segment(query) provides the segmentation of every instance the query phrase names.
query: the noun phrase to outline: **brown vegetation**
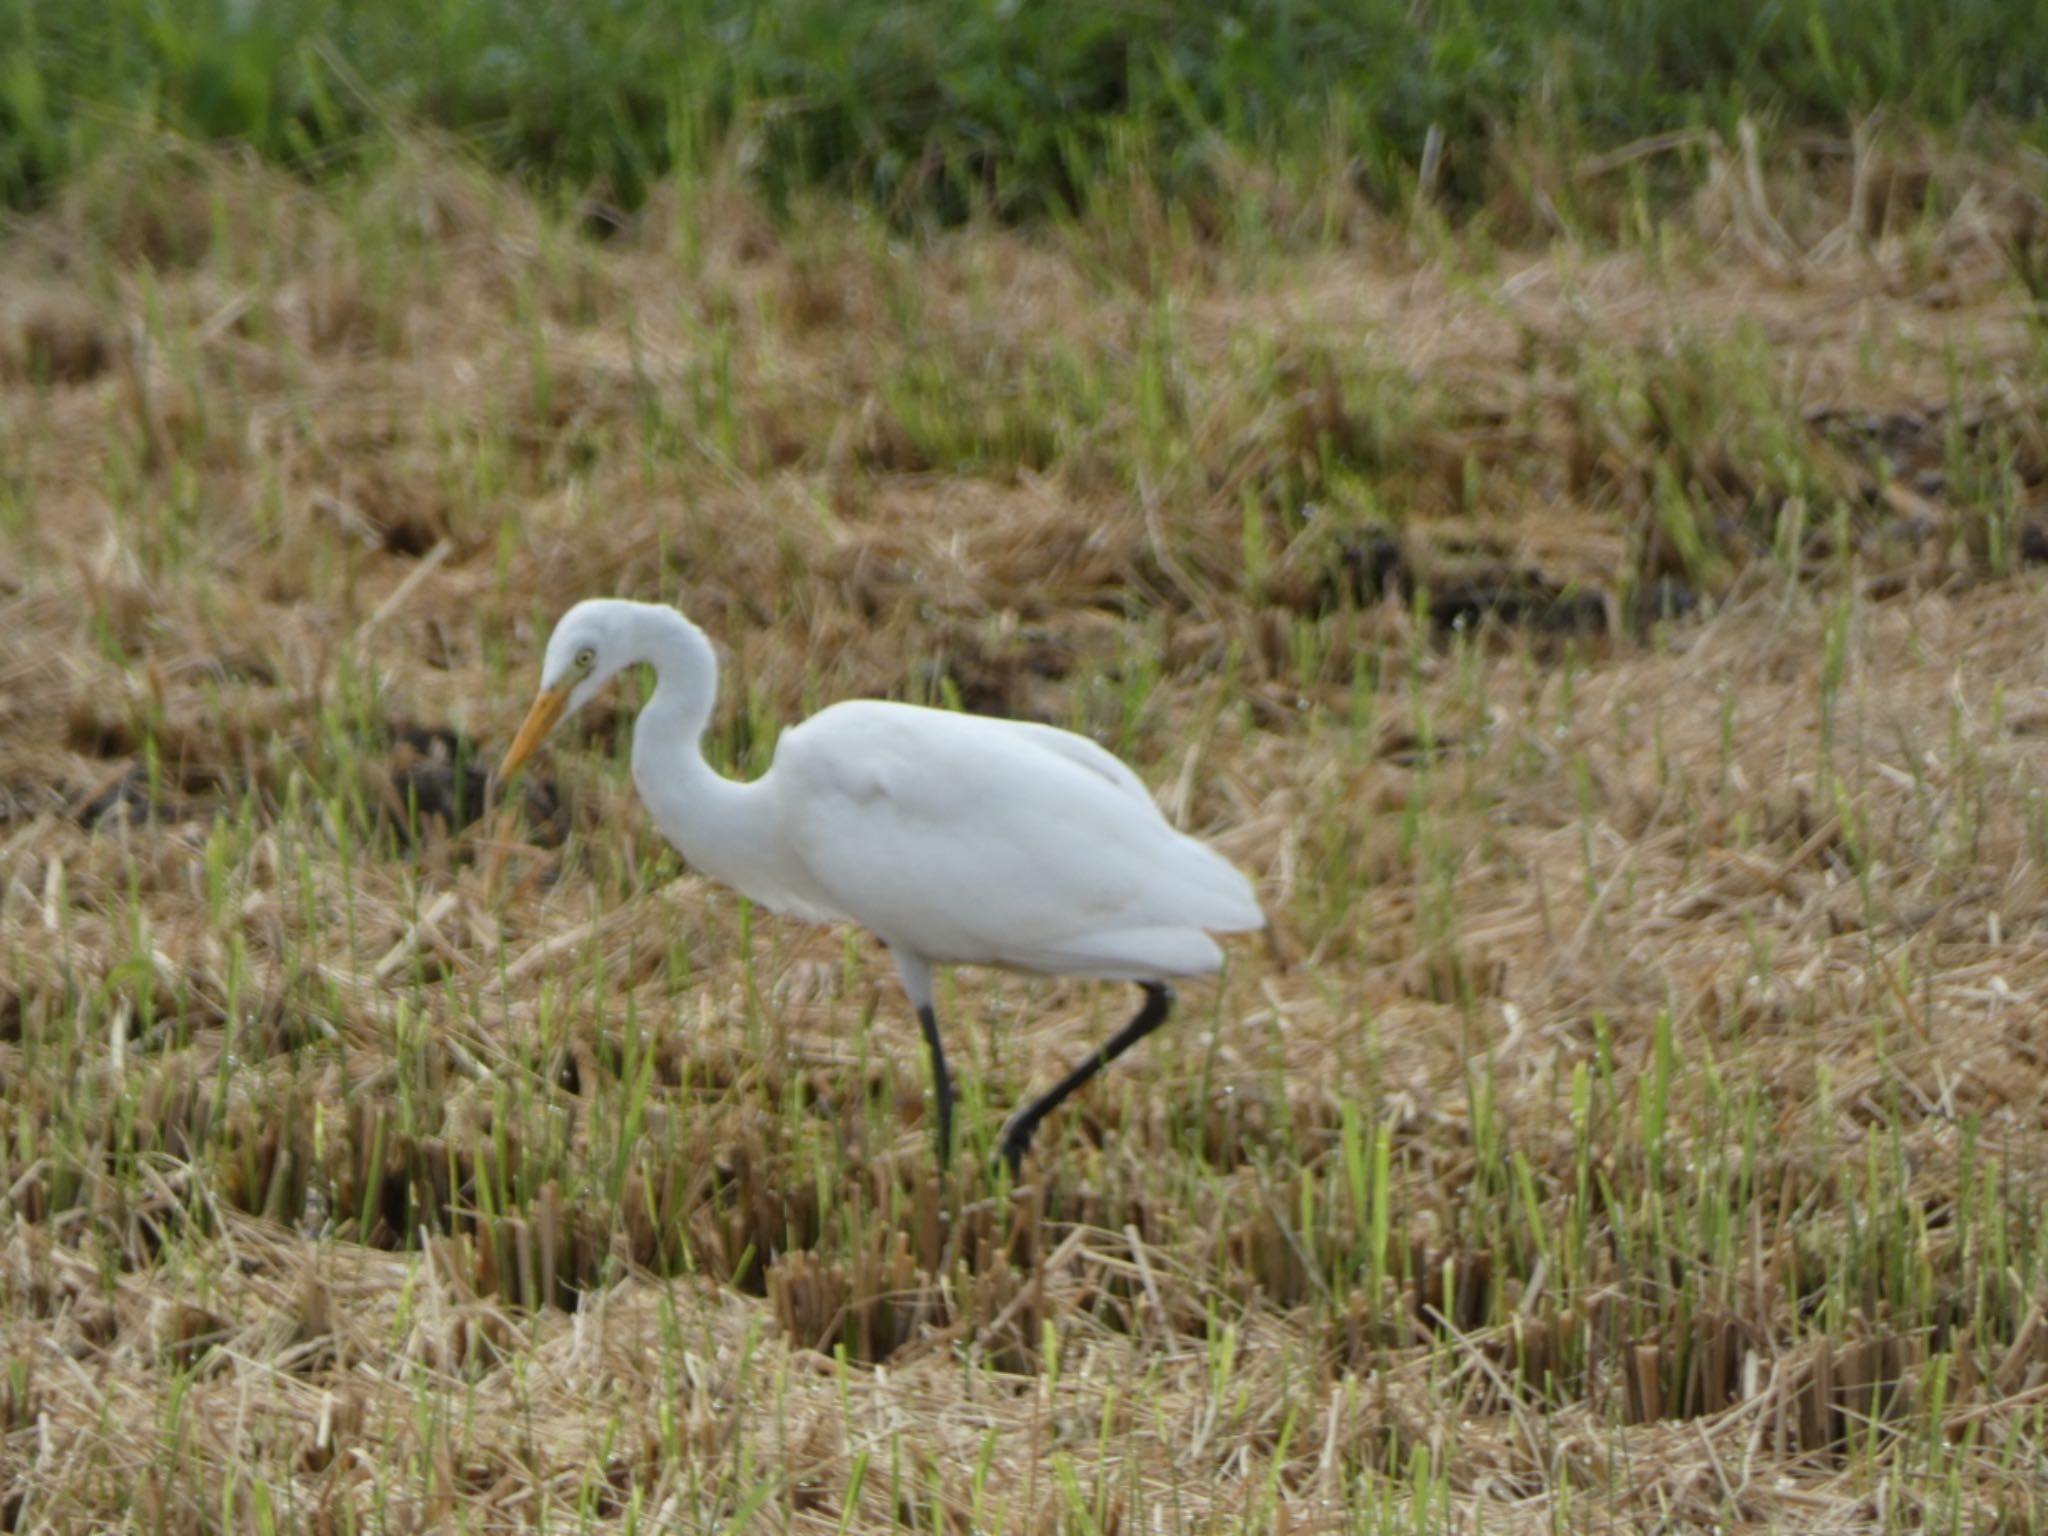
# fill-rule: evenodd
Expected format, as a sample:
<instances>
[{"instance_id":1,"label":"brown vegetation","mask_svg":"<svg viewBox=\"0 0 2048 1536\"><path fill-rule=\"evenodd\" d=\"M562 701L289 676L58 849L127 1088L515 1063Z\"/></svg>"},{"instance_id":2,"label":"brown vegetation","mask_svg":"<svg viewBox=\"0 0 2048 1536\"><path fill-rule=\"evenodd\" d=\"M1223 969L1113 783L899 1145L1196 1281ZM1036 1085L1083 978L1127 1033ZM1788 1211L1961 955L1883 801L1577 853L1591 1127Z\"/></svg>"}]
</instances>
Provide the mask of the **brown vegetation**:
<instances>
[{"instance_id":1,"label":"brown vegetation","mask_svg":"<svg viewBox=\"0 0 2048 1536\"><path fill-rule=\"evenodd\" d=\"M259 169L168 149L10 233L0 267L0 1193L0 1524L169 1530L608 1526L998 1529L2040 1529L2048 1521L2047 648L2041 641L2048 502L2035 173L1875 154L1773 173L1732 154L1684 224L1489 254L1480 235L1352 221L1343 246L1239 248L1148 224L1027 236L979 229L911 245L842 213L776 225L729 187L675 190L603 246L428 150L331 197ZM918 1032L871 942L767 919L679 867L634 803L621 758L634 692L591 710L504 817L483 778L527 702L548 622L598 592L676 600L728 648L715 754L758 772L778 726L833 698L880 693L1055 720L1093 731L1256 878L1276 931L1041 1133L1036 1170L1010 1191L980 1161L1005 1110L1097 1041L1122 994L965 971L950 1011L971 1154L944 1180L931 1168Z\"/></svg>"}]
</instances>

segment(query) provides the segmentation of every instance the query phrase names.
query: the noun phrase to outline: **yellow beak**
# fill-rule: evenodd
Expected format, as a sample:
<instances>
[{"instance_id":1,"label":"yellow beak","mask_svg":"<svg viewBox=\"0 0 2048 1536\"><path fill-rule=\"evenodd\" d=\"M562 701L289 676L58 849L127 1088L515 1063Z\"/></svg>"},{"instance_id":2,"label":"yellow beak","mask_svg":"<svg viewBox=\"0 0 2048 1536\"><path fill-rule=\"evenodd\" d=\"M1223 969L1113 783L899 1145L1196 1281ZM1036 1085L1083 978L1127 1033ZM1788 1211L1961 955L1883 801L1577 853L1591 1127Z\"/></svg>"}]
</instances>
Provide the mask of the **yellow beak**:
<instances>
[{"instance_id":1,"label":"yellow beak","mask_svg":"<svg viewBox=\"0 0 2048 1536\"><path fill-rule=\"evenodd\" d=\"M499 768L498 777L501 782L509 779L514 772L525 763L542 744L560 719L568 703L569 689L557 687L542 690L537 696L516 735Z\"/></svg>"}]
</instances>

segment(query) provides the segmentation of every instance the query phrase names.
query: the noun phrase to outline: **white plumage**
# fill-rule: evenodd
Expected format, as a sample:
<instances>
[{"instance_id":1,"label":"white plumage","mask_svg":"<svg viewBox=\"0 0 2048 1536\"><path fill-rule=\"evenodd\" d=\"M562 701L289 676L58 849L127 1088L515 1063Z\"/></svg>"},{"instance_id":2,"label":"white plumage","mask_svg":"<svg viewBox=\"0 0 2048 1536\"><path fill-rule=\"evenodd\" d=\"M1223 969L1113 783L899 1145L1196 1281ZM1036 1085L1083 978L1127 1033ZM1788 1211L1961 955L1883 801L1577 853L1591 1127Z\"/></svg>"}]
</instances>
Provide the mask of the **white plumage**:
<instances>
[{"instance_id":1,"label":"white plumage","mask_svg":"<svg viewBox=\"0 0 2048 1536\"><path fill-rule=\"evenodd\" d=\"M772 910L817 923L855 922L888 945L933 1055L941 1162L949 1153L952 1092L933 1012L932 966L967 963L1143 984L1147 1003L1127 1028L1009 1124L1002 1151L1016 1167L1040 1119L1065 1096L1163 1020L1172 1000L1163 978L1216 971L1223 956L1209 933L1258 930L1265 922L1249 882L1222 855L1170 826L1135 773L1091 740L1053 727L872 700L835 704L781 735L770 770L749 784L728 780L709 768L699 744L717 697L716 654L701 631L668 606L596 598L576 605L559 622L548 643L540 692L500 771L509 776L554 728L624 667L652 664L658 685L634 728L634 784L664 834L693 866Z\"/></svg>"}]
</instances>

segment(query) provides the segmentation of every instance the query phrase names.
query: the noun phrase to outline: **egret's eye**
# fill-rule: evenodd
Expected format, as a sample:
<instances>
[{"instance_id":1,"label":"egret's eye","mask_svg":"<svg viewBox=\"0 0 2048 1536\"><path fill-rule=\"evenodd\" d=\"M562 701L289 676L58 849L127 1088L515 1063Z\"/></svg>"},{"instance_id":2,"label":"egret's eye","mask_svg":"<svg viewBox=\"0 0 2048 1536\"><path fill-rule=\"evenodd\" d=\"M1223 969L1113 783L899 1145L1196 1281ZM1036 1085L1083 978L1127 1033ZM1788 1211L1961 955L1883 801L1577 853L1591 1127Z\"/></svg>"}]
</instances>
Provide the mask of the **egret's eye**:
<instances>
[{"instance_id":1,"label":"egret's eye","mask_svg":"<svg viewBox=\"0 0 2048 1536\"><path fill-rule=\"evenodd\" d=\"M577 653L574 659L574 664L579 671L587 672L591 670L596 660L596 654L594 648L586 646Z\"/></svg>"}]
</instances>

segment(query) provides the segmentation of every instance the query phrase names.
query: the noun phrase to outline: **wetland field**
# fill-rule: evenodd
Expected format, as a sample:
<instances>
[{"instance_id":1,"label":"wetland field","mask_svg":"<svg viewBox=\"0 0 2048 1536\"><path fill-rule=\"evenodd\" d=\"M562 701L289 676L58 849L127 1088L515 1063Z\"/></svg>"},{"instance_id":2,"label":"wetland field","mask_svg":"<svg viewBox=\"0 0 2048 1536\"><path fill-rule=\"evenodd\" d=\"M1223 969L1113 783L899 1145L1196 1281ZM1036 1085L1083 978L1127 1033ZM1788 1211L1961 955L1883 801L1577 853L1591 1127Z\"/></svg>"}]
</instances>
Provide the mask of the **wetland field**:
<instances>
[{"instance_id":1,"label":"wetland field","mask_svg":"<svg viewBox=\"0 0 2048 1536\"><path fill-rule=\"evenodd\" d=\"M1300 123L1189 122L1244 85L1195 57L1145 114L1075 106L1071 139L1004 133L1009 159L884 110L884 89L777 118L724 77L659 143L570 118L483 135L386 56L304 44L334 97L225 124L202 54L155 96L160 126L28 112L88 86L5 84L0 223L0 1527L185 1533L718 1530L1001 1532L2043 1531L2048 1503L2048 163L2027 139L1944 122L1933 98L1819 127L1700 108L1667 132L1634 97L1610 139L1458 111L1440 92L1333 175ZM492 783L562 610L605 593L676 602L722 646L725 684L706 750L730 774L762 772L780 730L833 700L873 695L1054 722L1092 735L1252 877L1269 918L1156 1034L1045 1123L1020 1181L991 1171L1003 1118L1123 1022L1129 989L966 969L941 980L961 1154L938 1171L920 1031L878 943L761 913L685 866L639 808L626 761L642 680L623 678L508 787ZM1768 49L1738 85L1804 103ZM939 146L921 172L882 129Z\"/></svg>"}]
</instances>

